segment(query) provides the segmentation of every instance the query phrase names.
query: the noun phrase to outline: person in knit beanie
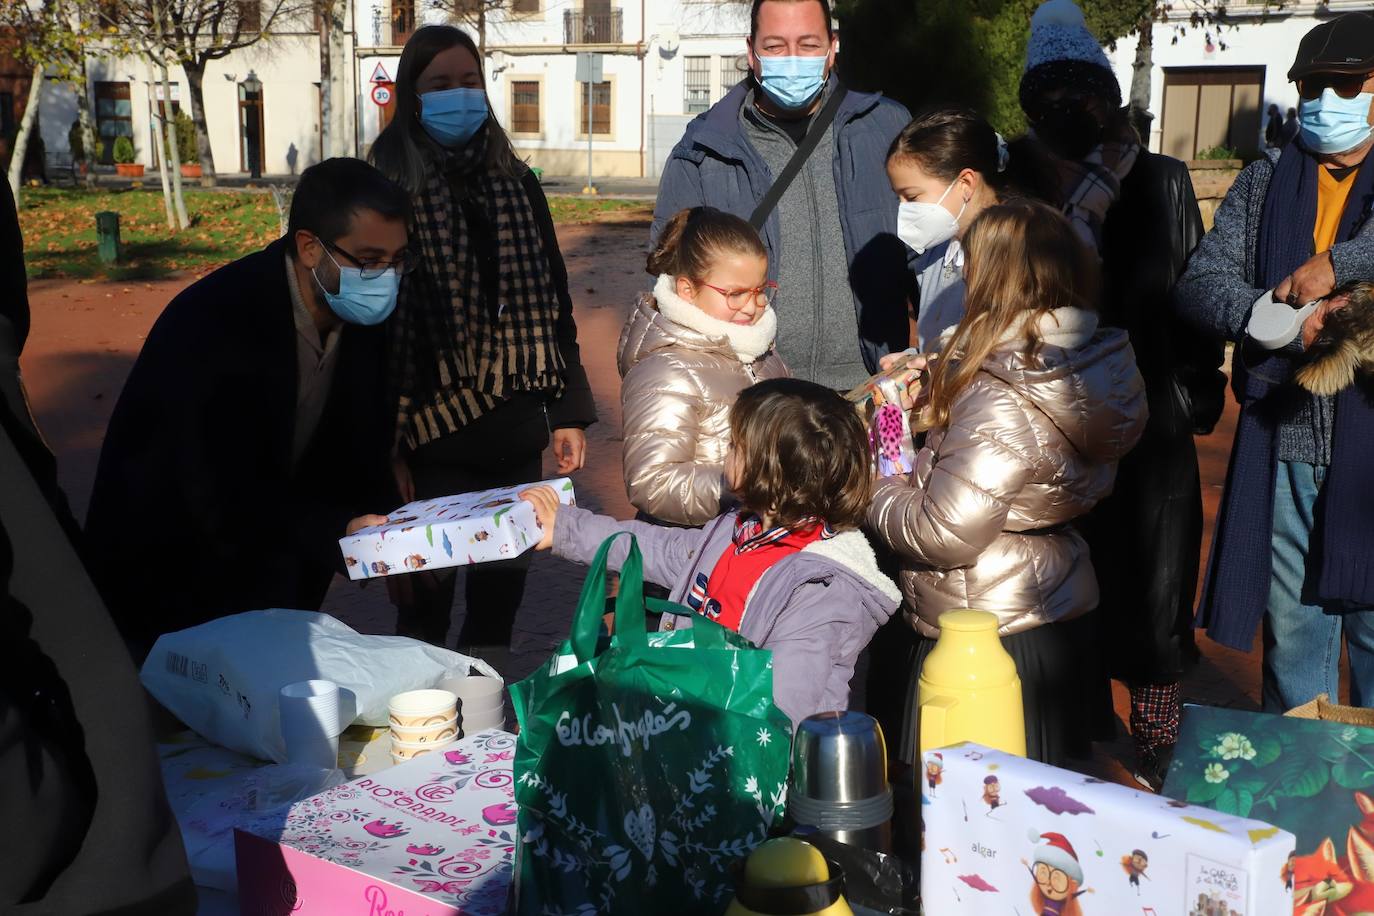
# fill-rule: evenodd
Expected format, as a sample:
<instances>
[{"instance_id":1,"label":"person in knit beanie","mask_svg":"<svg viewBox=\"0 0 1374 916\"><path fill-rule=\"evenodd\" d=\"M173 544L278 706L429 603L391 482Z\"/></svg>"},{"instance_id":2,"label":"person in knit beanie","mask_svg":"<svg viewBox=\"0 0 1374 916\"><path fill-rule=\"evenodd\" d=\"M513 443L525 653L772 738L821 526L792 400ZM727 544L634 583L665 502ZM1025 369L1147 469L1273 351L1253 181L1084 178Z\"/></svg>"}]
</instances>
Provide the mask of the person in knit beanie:
<instances>
[{"instance_id":1,"label":"person in knit beanie","mask_svg":"<svg viewBox=\"0 0 1374 916\"><path fill-rule=\"evenodd\" d=\"M1073 0L1047 0L1033 13L1019 100L1035 135L1056 156L1064 211L1083 244L1097 253L1103 272L1098 308L1103 324L1127 329L1146 385L1150 416L1142 441L1119 464L1114 492L1081 521L1100 589L1098 645L1083 657L1103 659L1107 670L1093 671L1093 726L1100 739L1114 734L1108 674L1124 681L1131 693L1130 729L1136 746L1136 780L1157 792L1178 736L1181 673L1197 656L1192 627L1193 600L1200 554L1202 514L1195 434L1210 433L1224 406L1225 376L1218 371L1224 354L1218 344L1182 324L1172 309L1173 289L1202 233L1201 218L1185 164L1145 149L1121 106L1121 89L1103 51Z\"/></svg>"},{"instance_id":2,"label":"person in knit beanie","mask_svg":"<svg viewBox=\"0 0 1374 916\"><path fill-rule=\"evenodd\" d=\"M1036 844L1033 865L1022 858L1022 864L1028 868L1034 882L1030 895L1033 912L1041 916L1082 916L1082 910L1076 898L1091 891L1090 887L1081 889L1084 879L1083 871L1074 847L1063 834L1055 832L1036 834L1032 829L1030 837Z\"/></svg>"},{"instance_id":3,"label":"person in knit beanie","mask_svg":"<svg viewBox=\"0 0 1374 916\"><path fill-rule=\"evenodd\" d=\"M1031 20L1031 34L1027 47L1026 63L1019 89L1020 104L1035 128L1036 134L1064 159L1082 159L1101 141L1114 113L1121 105L1120 87L1103 50L1086 25L1082 12L1073 0L1047 0L1036 11Z\"/></svg>"}]
</instances>

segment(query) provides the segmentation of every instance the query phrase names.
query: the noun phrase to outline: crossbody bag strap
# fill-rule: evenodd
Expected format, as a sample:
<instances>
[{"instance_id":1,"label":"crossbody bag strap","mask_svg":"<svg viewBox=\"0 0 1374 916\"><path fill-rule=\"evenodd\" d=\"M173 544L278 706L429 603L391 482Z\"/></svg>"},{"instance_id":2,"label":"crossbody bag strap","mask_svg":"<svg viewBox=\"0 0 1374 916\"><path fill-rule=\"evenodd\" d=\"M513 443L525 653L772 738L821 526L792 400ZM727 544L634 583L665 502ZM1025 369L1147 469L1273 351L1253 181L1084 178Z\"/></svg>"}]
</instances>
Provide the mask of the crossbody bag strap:
<instances>
[{"instance_id":1,"label":"crossbody bag strap","mask_svg":"<svg viewBox=\"0 0 1374 916\"><path fill-rule=\"evenodd\" d=\"M812 123L807 133L781 172L755 208L749 221L756 230L761 231L764 224L800 170L819 144L836 116L841 103L847 92L847 87L837 84L835 89Z\"/></svg>"}]
</instances>

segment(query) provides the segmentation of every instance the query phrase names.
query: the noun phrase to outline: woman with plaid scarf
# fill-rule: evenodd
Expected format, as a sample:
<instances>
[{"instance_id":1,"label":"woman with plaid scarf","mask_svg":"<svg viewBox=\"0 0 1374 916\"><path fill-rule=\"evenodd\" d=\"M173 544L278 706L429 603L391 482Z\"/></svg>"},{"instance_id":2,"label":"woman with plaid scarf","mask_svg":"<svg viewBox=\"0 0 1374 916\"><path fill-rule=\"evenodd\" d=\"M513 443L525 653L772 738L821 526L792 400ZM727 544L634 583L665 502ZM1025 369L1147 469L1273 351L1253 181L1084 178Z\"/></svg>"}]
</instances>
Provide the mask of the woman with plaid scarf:
<instances>
[{"instance_id":1,"label":"woman with plaid scarf","mask_svg":"<svg viewBox=\"0 0 1374 916\"><path fill-rule=\"evenodd\" d=\"M403 500L412 500L533 481L542 478L542 452L552 442L557 474L567 474L584 466L585 428L596 420L595 406L580 358L567 277L547 201L532 171L516 157L506 134L490 113L478 49L468 34L447 25L417 29L403 50L397 70L395 115L369 151L372 163L411 192L416 212L411 244L418 249L421 267L404 278L392 324L390 379L397 410L395 469ZM468 568L465 589L468 612L457 645L487 659L508 650L514 616L522 596L529 556ZM399 633L441 645L446 642L456 574L449 570L394 578Z\"/></svg>"},{"instance_id":2,"label":"woman with plaid scarf","mask_svg":"<svg viewBox=\"0 0 1374 916\"><path fill-rule=\"evenodd\" d=\"M1033 15L1019 102L1035 135L1054 153L1060 176L1064 210L1080 239L1099 253L1103 281L1098 311L1104 324L1127 330L1146 385L1150 417L1140 444L1120 463L1114 491L1082 522L1101 590L1100 639L1110 674L1126 683L1131 695L1130 727L1137 751L1136 780L1157 791L1178 735L1181 675L1197 655L1192 626L1202 527L1199 469L1193 435L1209 433L1222 411L1225 379L1220 370L1223 348L1184 326L1172 307L1173 289L1202 233L1201 217L1185 164L1144 149L1121 104L1120 87L1105 55L1073 0L1046 0ZM1098 680L1100 735L1105 738L1114 724L1105 672Z\"/></svg>"}]
</instances>

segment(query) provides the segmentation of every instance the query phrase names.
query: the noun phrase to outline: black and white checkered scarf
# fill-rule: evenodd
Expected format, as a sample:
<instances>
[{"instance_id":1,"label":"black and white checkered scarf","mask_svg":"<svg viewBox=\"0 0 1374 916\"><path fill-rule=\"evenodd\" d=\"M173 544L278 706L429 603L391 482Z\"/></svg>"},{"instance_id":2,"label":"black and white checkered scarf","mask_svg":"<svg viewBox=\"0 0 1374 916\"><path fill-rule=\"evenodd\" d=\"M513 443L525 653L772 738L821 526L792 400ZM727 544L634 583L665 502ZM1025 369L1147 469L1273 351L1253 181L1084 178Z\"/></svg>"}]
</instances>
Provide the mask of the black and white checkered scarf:
<instances>
[{"instance_id":1,"label":"black and white checkered scarf","mask_svg":"<svg viewBox=\"0 0 1374 916\"><path fill-rule=\"evenodd\" d=\"M421 266L403 280L394 325L392 355L399 369L398 439L411 449L458 431L518 391L541 391L551 398L562 392L564 367L556 333L559 305L538 225L520 178L493 173L486 165L484 132L461 150L446 150L434 164L415 202L412 241L421 258Z\"/></svg>"}]
</instances>

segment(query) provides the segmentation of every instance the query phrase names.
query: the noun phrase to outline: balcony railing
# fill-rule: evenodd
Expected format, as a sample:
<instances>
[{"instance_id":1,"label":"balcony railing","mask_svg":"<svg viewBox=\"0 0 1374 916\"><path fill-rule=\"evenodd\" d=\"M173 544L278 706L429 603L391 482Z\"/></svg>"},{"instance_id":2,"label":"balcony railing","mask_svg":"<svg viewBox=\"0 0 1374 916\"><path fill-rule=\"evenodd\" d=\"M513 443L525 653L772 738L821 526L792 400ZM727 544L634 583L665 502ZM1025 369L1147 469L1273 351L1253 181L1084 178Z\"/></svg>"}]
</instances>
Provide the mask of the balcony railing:
<instances>
[{"instance_id":1,"label":"balcony railing","mask_svg":"<svg viewBox=\"0 0 1374 916\"><path fill-rule=\"evenodd\" d=\"M564 10L564 41L566 45L621 44L623 35L623 12L619 7L594 11L580 10Z\"/></svg>"}]
</instances>

